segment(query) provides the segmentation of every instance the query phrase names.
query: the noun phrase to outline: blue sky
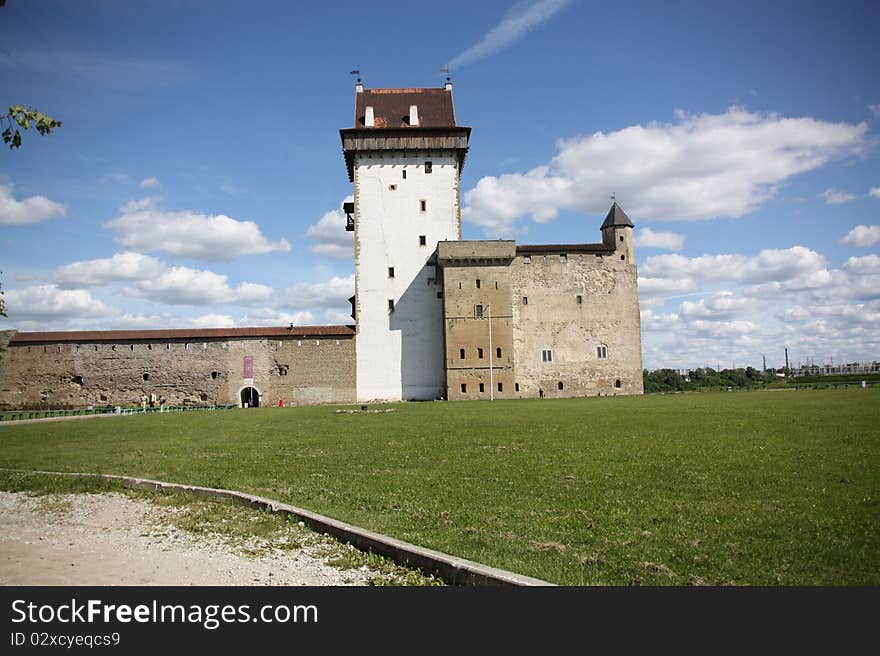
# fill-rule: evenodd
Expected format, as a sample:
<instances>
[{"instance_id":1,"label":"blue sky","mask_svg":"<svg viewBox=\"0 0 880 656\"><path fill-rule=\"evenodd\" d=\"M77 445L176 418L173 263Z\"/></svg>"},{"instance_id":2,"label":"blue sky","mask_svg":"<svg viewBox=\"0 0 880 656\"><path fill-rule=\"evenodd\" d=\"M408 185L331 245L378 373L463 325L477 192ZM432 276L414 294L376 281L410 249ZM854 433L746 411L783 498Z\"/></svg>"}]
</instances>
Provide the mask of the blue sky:
<instances>
[{"instance_id":1,"label":"blue sky","mask_svg":"<svg viewBox=\"0 0 880 656\"><path fill-rule=\"evenodd\" d=\"M29 104L64 122L50 138L26 132L22 149L0 153L0 267L9 317L0 327L26 330L346 323L353 283L351 250L338 207L350 192L337 130L353 123L354 80L349 71L359 67L367 87L442 86L441 66L451 64L458 123L474 127L462 183L465 238L515 237L522 244L596 241L613 192L636 225L645 367L757 365L781 366L785 345L795 361L872 360L880 356L880 165L879 4L864 2L615 2L540 0L427 5L261 2L66 2L9 0L0 10L0 105Z\"/></svg>"}]
</instances>

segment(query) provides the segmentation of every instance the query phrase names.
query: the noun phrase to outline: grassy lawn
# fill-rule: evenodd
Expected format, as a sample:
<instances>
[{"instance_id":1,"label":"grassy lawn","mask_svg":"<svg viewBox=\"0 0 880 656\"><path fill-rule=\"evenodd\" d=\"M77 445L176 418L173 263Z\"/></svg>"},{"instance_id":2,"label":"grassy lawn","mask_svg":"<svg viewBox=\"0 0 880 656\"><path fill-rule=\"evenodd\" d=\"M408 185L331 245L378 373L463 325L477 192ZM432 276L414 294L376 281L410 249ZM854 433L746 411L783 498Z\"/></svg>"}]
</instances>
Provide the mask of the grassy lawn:
<instances>
[{"instance_id":1,"label":"grassy lawn","mask_svg":"<svg viewBox=\"0 0 880 656\"><path fill-rule=\"evenodd\" d=\"M114 473L248 491L278 499L425 546L561 584L698 584L799 585L880 584L880 389L713 393L555 400L396 404L391 413L336 413L334 407L275 408L0 426L0 467ZM21 485L22 478L3 474L0 487Z\"/></svg>"}]
</instances>

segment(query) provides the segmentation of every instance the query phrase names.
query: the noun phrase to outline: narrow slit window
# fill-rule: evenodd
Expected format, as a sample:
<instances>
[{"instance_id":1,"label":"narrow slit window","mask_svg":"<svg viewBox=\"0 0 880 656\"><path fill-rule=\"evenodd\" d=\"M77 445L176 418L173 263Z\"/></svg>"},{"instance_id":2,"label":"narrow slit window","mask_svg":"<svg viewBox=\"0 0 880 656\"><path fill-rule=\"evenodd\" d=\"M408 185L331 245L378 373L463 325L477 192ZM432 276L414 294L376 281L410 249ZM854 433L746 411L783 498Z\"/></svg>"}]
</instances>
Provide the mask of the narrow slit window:
<instances>
[{"instance_id":1,"label":"narrow slit window","mask_svg":"<svg viewBox=\"0 0 880 656\"><path fill-rule=\"evenodd\" d=\"M624 242L624 237L621 235L619 238L620 243L621 242Z\"/></svg>"},{"instance_id":2,"label":"narrow slit window","mask_svg":"<svg viewBox=\"0 0 880 656\"><path fill-rule=\"evenodd\" d=\"M442 291L438 291L436 295L438 300L443 298L443 293Z\"/></svg>"},{"instance_id":3,"label":"narrow slit window","mask_svg":"<svg viewBox=\"0 0 880 656\"><path fill-rule=\"evenodd\" d=\"M460 356L460 359L464 360L466 356L465 353L465 349L463 348L461 348L459 352Z\"/></svg>"},{"instance_id":4,"label":"narrow slit window","mask_svg":"<svg viewBox=\"0 0 880 656\"><path fill-rule=\"evenodd\" d=\"M484 386L485 388L484 383L479 383L479 392L482 393L485 391Z\"/></svg>"},{"instance_id":5,"label":"narrow slit window","mask_svg":"<svg viewBox=\"0 0 880 656\"><path fill-rule=\"evenodd\" d=\"M482 318L483 316L483 305L479 304L475 305L475 317L478 318Z\"/></svg>"},{"instance_id":6,"label":"narrow slit window","mask_svg":"<svg viewBox=\"0 0 880 656\"><path fill-rule=\"evenodd\" d=\"M497 382L497 391L499 392L503 392L503 383L499 382L498 384Z\"/></svg>"},{"instance_id":7,"label":"narrow slit window","mask_svg":"<svg viewBox=\"0 0 880 656\"><path fill-rule=\"evenodd\" d=\"M463 383L460 386L461 393L466 393L467 391L467 385Z\"/></svg>"},{"instance_id":8,"label":"narrow slit window","mask_svg":"<svg viewBox=\"0 0 880 656\"><path fill-rule=\"evenodd\" d=\"M477 351L478 359L483 359L484 355L483 349L481 348L477 348Z\"/></svg>"},{"instance_id":9,"label":"narrow slit window","mask_svg":"<svg viewBox=\"0 0 880 656\"><path fill-rule=\"evenodd\" d=\"M402 171L402 179L406 179L407 177L407 172L404 168Z\"/></svg>"},{"instance_id":10,"label":"narrow slit window","mask_svg":"<svg viewBox=\"0 0 880 656\"><path fill-rule=\"evenodd\" d=\"M576 301L578 305L582 304L583 300L583 299L582 295L577 295L576 297Z\"/></svg>"},{"instance_id":11,"label":"narrow slit window","mask_svg":"<svg viewBox=\"0 0 880 656\"><path fill-rule=\"evenodd\" d=\"M397 190L397 185L395 184L390 184L388 188L389 188L389 191L393 191Z\"/></svg>"},{"instance_id":12,"label":"narrow slit window","mask_svg":"<svg viewBox=\"0 0 880 656\"><path fill-rule=\"evenodd\" d=\"M520 391L520 388L519 383L515 383L515 391L518 392Z\"/></svg>"},{"instance_id":13,"label":"narrow slit window","mask_svg":"<svg viewBox=\"0 0 880 656\"><path fill-rule=\"evenodd\" d=\"M621 388L621 381L618 379L616 379L615 382L615 388Z\"/></svg>"},{"instance_id":14,"label":"narrow slit window","mask_svg":"<svg viewBox=\"0 0 880 656\"><path fill-rule=\"evenodd\" d=\"M562 381L559 381L558 384L558 390L560 390L560 391L564 389L564 386Z\"/></svg>"},{"instance_id":15,"label":"narrow slit window","mask_svg":"<svg viewBox=\"0 0 880 656\"><path fill-rule=\"evenodd\" d=\"M419 205L420 211L421 212L423 213L427 211L427 201L423 199L419 201Z\"/></svg>"},{"instance_id":16,"label":"narrow slit window","mask_svg":"<svg viewBox=\"0 0 880 656\"><path fill-rule=\"evenodd\" d=\"M395 272L394 267L388 267L388 277L390 278L394 278L395 276Z\"/></svg>"},{"instance_id":17,"label":"narrow slit window","mask_svg":"<svg viewBox=\"0 0 880 656\"><path fill-rule=\"evenodd\" d=\"M620 258L621 261L625 261L625 255L621 255Z\"/></svg>"},{"instance_id":18,"label":"narrow slit window","mask_svg":"<svg viewBox=\"0 0 880 656\"><path fill-rule=\"evenodd\" d=\"M479 289L481 288L481 281L480 279L476 279L476 288Z\"/></svg>"},{"instance_id":19,"label":"narrow slit window","mask_svg":"<svg viewBox=\"0 0 880 656\"><path fill-rule=\"evenodd\" d=\"M496 347L496 357L500 359L502 356L502 351L501 347Z\"/></svg>"},{"instance_id":20,"label":"narrow slit window","mask_svg":"<svg viewBox=\"0 0 880 656\"><path fill-rule=\"evenodd\" d=\"M432 162L430 161L425 161L424 165L424 169L426 174L431 174L432 172Z\"/></svg>"},{"instance_id":21,"label":"narrow slit window","mask_svg":"<svg viewBox=\"0 0 880 656\"><path fill-rule=\"evenodd\" d=\"M420 235L419 238L419 245L421 246L425 246L427 242L426 241L426 236L424 235Z\"/></svg>"},{"instance_id":22,"label":"narrow slit window","mask_svg":"<svg viewBox=\"0 0 880 656\"><path fill-rule=\"evenodd\" d=\"M388 299L388 310L389 312L393 312L394 310L394 300L392 299Z\"/></svg>"},{"instance_id":23,"label":"narrow slit window","mask_svg":"<svg viewBox=\"0 0 880 656\"><path fill-rule=\"evenodd\" d=\"M529 297L525 296L523 297L522 298L522 304L524 305L528 305L528 298Z\"/></svg>"}]
</instances>

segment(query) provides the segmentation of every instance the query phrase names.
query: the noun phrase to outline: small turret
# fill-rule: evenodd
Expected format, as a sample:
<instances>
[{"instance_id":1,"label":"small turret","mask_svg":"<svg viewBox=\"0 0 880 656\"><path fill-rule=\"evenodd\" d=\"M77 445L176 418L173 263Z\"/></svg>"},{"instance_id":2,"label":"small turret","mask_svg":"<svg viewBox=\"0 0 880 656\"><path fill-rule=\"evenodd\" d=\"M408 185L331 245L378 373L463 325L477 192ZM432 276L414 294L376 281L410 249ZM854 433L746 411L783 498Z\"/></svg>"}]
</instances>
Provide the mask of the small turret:
<instances>
[{"instance_id":1,"label":"small turret","mask_svg":"<svg viewBox=\"0 0 880 656\"><path fill-rule=\"evenodd\" d=\"M634 264L633 224L626 214L615 201L609 211L601 227L603 241L606 245L614 247L618 257L627 264Z\"/></svg>"}]
</instances>

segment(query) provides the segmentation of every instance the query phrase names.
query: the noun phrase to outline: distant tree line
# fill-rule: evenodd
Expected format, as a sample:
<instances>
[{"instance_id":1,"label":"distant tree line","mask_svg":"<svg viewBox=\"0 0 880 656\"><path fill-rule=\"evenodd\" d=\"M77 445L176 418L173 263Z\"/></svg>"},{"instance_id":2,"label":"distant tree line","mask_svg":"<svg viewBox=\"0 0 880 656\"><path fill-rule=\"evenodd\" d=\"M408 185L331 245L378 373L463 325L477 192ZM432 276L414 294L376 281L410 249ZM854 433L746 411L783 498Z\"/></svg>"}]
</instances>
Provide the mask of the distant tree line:
<instances>
[{"instance_id":1,"label":"distant tree line","mask_svg":"<svg viewBox=\"0 0 880 656\"><path fill-rule=\"evenodd\" d=\"M644 392L649 393L699 390L704 389L733 387L738 388L747 388L765 385L769 383L779 381L776 369L769 369L763 372L750 366L745 368L715 370L709 367L691 370L686 376L673 369L660 369L652 371L645 370L643 374Z\"/></svg>"}]
</instances>

